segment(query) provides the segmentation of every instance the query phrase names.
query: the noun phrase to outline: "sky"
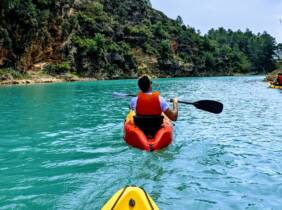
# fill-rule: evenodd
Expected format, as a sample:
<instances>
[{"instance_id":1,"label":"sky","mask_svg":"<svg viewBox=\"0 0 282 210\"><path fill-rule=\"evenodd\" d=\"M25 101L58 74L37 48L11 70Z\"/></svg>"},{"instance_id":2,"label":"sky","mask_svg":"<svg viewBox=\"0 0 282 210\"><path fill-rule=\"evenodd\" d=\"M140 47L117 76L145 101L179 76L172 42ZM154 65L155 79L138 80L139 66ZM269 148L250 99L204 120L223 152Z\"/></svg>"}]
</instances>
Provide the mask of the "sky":
<instances>
[{"instance_id":1,"label":"sky","mask_svg":"<svg viewBox=\"0 0 282 210\"><path fill-rule=\"evenodd\" d=\"M244 31L248 28L255 33L261 33L266 30L271 35L276 38L276 42L282 43L282 0L151 0L153 8L160 10L169 17L175 19L179 15L182 17L184 24L200 30L202 34L205 34L209 29L223 27L227 29L237 30L239 29Z\"/></svg>"}]
</instances>

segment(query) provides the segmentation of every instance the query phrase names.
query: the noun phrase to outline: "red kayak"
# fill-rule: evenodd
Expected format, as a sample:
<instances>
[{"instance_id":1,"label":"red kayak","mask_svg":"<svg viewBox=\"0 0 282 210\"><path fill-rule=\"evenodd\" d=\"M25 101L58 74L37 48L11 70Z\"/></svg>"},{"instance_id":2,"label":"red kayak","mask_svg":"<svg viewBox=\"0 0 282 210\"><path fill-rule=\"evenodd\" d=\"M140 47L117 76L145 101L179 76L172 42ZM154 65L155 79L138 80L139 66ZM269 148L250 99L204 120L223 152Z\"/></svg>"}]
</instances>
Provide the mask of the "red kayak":
<instances>
[{"instance_id":1,"label":"red kayak","mask_svg":"<svg viewBox=\"0 0 282 210\"><path fill-rule=\"evenodd\" d=\"M135 125L134 120L135 113L134 111L130 111L125 121L124 126L124 139L126 143L134 147L144 150L148 151L152 151L159 150L166 147L172 142L173 136L173 127L171 122L165 115L163 121L163 122L160 128L159 128L154 136L151 136L145 135L143 131Z\"/></svg>"}]
</instances>

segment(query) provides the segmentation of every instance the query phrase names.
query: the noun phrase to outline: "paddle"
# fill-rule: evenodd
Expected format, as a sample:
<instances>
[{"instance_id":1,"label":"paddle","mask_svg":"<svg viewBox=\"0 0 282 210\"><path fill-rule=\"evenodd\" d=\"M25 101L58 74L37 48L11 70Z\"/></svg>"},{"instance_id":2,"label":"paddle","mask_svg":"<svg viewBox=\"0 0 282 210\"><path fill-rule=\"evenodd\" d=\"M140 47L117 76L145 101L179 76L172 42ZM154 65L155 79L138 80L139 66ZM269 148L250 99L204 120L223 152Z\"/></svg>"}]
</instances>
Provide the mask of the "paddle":
<instances>
[{"instance_id":1,"label":"paddle","mask_svg":"<svg viewBox=\"0 0 282 210\"><path fill-rule=\"evenodd\" d=\"M222 112L223 108L223 104L217 101L211 100L202 100L194 102L191 102L179 100L178 103L192 105L198 109L213 113L218 114ZM114 96L122 98L127 97L134 97L137 95L114 92L113 95ZM173 99L168 100L171 102L173 102Z\"/></svg>"}]
</instances>

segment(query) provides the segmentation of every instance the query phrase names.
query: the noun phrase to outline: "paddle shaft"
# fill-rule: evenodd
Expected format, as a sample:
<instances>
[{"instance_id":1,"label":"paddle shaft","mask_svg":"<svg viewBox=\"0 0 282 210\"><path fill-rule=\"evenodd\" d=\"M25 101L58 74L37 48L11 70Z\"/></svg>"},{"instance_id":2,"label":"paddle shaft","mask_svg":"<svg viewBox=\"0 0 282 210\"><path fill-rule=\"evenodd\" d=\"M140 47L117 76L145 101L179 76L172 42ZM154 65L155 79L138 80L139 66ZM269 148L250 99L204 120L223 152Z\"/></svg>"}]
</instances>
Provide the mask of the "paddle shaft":
<instances>
[{"instance_id":1,"label":"paddle shaft","mask_svg":"<svg viewBox=\"0 0 282 210\"><path fill-rule=\"evenodd\" d=\"M191 102L178 100L178 103L186 104L190 105L194 105L194 102ZM170 99L169 102L173 102L173 99Z\"/></svg>"},{"instance_id":2,"label":"paddle shaft","mask_svg":"<svg viewBox=\"0 0 282 210\"><path fill-rule=\"evenodd\" d=\"M217 101L209 100L202 100L194 102L184 101L178 100L178 103L186 104L188 105L192 105L198 109L199 109L213 113L218 114L222 112L223 108L223 104ZM136 95L131 94L127 94L114 92L113 95L119 97L136 97ZM173 102L173 99L168 100L171 102Z\"/></svg>"}]
</instances>

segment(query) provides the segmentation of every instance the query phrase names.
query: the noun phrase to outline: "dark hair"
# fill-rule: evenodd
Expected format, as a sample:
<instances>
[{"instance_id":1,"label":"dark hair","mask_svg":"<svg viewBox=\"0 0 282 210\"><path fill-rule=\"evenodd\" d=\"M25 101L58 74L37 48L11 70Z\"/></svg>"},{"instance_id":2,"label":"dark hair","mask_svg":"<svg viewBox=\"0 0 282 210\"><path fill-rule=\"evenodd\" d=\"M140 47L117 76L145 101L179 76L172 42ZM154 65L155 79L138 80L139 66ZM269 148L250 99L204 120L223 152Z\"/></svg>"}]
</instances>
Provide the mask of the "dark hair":
<instances>
[{"instance_id":1,"label":"dark hair","mask_svg":"<svg viewBox=\"0 0 282 210\"><path fill-rule=\"evenodd\" d=\"M144 93L149 91L151 86L151 82L150 78L146 75L144 75L140 77L138 81L138 85L142 92L144 92Z\"/></svg>"}]
</instances>

